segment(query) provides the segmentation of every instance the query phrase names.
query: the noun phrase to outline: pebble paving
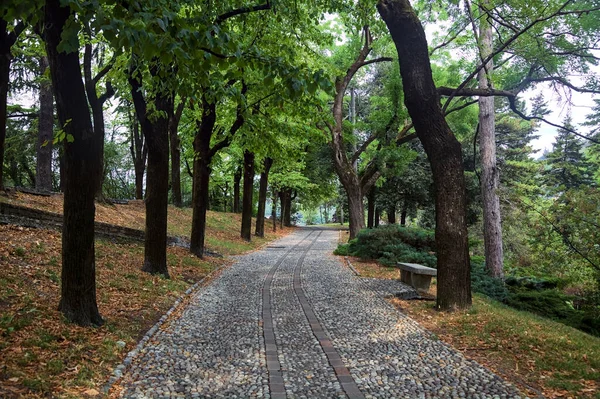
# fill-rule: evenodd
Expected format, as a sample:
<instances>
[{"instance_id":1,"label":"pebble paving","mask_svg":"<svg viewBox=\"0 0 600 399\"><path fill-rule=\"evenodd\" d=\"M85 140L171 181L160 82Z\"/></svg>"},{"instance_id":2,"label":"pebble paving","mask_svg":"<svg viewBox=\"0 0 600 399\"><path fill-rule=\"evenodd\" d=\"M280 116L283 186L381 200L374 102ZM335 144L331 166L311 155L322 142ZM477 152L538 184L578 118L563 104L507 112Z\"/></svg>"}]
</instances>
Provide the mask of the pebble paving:
<instances>
[{"instance_id":1,"label":"pebble paving","mask_svg":"<svg viewBox=\"0 0 600 399\"><path fill-rule=\"evenodd\" d=\"M125 398L391 398L520 398L519 392L494 374L433 337L386 302L383 297L400 293L410 294L411 288L398 281L359 278L332 253L338 238L337 231L301 229L257 252L242 256L209 285L199 290L180 316L157 331L125 370L120 384Z\"/></svg>"}]
</instances>

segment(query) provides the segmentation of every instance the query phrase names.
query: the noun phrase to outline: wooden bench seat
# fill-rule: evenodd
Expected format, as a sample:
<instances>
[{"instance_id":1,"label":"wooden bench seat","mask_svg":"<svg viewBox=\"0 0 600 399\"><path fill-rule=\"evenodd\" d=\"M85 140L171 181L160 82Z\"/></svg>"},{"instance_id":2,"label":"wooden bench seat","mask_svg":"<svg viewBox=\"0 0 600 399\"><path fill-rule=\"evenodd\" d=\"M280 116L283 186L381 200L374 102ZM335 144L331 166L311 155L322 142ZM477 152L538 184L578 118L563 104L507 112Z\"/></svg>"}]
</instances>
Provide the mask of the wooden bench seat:
<instances>
[{"instance_id":1,"label":"wooden bench seat","mask_svg":"<svg viewBox=\"0 0 600 399\"><path fill-rule=\"evenodd\" d=\"M397 266L401 271L401 281L413 287L418 291L428 292L432 277L437 275L437 269L432 268L418 264L410 263L397 262Z\"/></svg>"}]
</instances>

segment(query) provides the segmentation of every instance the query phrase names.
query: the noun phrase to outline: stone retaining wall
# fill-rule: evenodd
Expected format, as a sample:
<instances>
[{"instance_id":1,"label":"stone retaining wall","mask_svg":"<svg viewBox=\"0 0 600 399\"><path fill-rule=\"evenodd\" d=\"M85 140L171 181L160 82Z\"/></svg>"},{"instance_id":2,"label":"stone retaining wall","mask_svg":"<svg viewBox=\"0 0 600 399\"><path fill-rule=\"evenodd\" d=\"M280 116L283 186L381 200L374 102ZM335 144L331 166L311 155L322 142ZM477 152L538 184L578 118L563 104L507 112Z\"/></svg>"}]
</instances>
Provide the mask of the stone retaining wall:
<instances>
[{"instance_id":1,"label":"stone retaining wall","mask_svg":"<svg viewBox=\"0 0 600 399\"><path fill-rule=\"evenodd\" d=\"M63 215L7 203L0 203L0 224L13 224L33 228L40 228L61 230L63 222ZM140 241L144 241L145 235L145 231L101 222L95 222L95 232L97 236L109 238L126 239ZM184 237L167 237L167 244L180 246L189 248L189 241Z\"/></svg>"}]
</instances>

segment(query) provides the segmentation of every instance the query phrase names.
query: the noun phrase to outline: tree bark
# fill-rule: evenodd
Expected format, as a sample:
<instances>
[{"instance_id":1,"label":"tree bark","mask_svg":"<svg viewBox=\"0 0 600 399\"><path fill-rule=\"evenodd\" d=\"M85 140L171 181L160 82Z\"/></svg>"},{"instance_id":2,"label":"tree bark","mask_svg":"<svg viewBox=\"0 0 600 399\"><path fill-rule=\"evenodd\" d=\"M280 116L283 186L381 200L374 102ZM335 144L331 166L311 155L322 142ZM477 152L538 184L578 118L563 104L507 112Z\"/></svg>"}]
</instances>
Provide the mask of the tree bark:
<instances>
[{"instance_id":1,"label":"tree bark","mask_svg":"<svg viewBox=\"0 0 600 399\"><path fill-rule=\"evenodd\" d=\"M367 198L368 202L368 206L367 207L368 211L367 220L367 228L373 229L374 225L375 211L376 187L372 187Z\"/></svg>"},{"instance_id":2,"label":"tree bark","mask_svg":"<svg viewBox=\"0 0 600 399\"><path fill-rule=\"evenodd\" d=\"M8 32L8 23L4 19L0 17L0 190L4 189L3 178L3 171L5 143L6 136L7 108L8 91L10 79L10 68L12 59L11 48L24 28L23 21L19 23L12 32Z\"/></svg>"},{"instance_id":3,"label":"tree bark","mask_svg":"<svg viewBox=\"0 0 600 399\"><path fill-rule=\"evenodd\" d=\"M142 93L142 82L130 75L129 80L135 108L148 149L148 159L146 183L146 217L145 242L143 271L153 274L160 274L168 278L169 276L166 257L167 233L168 186L169 168L168 125L168 113L173 112L174 100L171 95L159 92L155 94L154 107L160 113L154 118L148 119L146 101ZM152 75L158 75L161 65L153 65L150 69Z\"/></svg>"},{"instance_id":4,"label":"tree bark","mask_svg":"<svg viewBox=\"0 0 600 399\"><path fill-rule=\"evenodd\" d=\"M387 216L388 224L395 224L396 222L396 209L395 205L393 206L389 206L387 209Z\"/></svg>"},{"instance_id":5,"label":"tree bark","mask_svg":"<svg viewBox=\"0 0 600 399\"><path fill-rule=\"evenodd\" d=\"M194 193L192 207L193 207L192 228L190 240L190 251L202 259L205 246L206 216L209 201L210 165L212 158L210 151L210 143L216 121L216 105L203 99L202 119L198 122L198 132L195 137L193 143L195 155L194 165L193 188Z\"/></svg>"},{"instance_id":6,"label":"tree bark","mask_svg":"<svg viewBox=\"0 0 600 399\"><path fill-rule=\"evenodd\" d=\"M272 202L271 214L272 222L272 231L275 233L277 229L277 216L276 218L277 201L278 195L277 190L273 189Z\"/></svg>"},{"instance_id":7,"label":"tree bark","mask_svg":"<svg viewBox=\"0 0 600 399\"><path fill-rule=\"evenodd\" d=\"M239 213L240 211L240 184L242 176L242 173L240 168L238 167L235 172L234 177L234 186L233 207L233 213Z\"/></svg>"},{"instance_id":8,"label":"tree bark","mask_svg":"<svg viewBox=\"0 0 600 399\"><path fill-rule=\"evenodd\" d=\"M185 106L185 99L182 98L176 109L169 117L169 132L171 161L171 188L173 204L177 207L182 207L181 180L181 156L180 139L178 133L178 129L181 116Z\"/></svg>"},{"instance_id":9,"label":"tree bark","mask_svg":"<svg viewBox=\"0 0 600 399\"><path fill-rule=\"evenodd\" d=\"M503 255L500 204L498 193L499 179L499 172L497 167L496 150L494 97L479 97L479 131L481 162L481 184L483 211L483 221L486 267L487 272L494 278L503 278ZM480 56L483 61L493 52L493 28L485 12L490 5L489 0L484 0L480 5L480 9L483 15L479 20L480 26ZM493 63L491 59L478 73L479 88L485 90L493 87L489 79L493 72Z\"/></svg>"},{"instance_id":10,"label":"tree bark","mask_svg":"<svg viewBox=\"0 0 600 399\"><path fill-rule=\"evenodd\" d=\"M39 98L40 106L38 125L38 134L36 164L36 191L47 192L52 191L52 151L53 147L54 105L52 90L52 83L44 78L40 84ZM45 55L40 58L40 76L44 75L48 66L48 60Z\"/></svg>"},{"instance_id":11,"label":"tree bark","mask_svg":"<svg viewBox=\"0 0 600 399\"><path fill-rule=\"evenodd\" d=\"M406 207L403 207L401 212L400 219L400 224L401 226L405 226L406 225L407 211Z\"/></svg>"},{"instance_id":12,"label":"tree bark","mask_svg":"<svg viewBox=\"0 0 600 399\"><path fill-rule=\"evenodd\" d=\"M255 157L254 153L246 150L244 152L244 177L243 190L242 213L241 236L244 240L249 241L251 240L251 226L253 202L253 187L255 171L254 159Z\"/></svg>"},{"instance_id":13,"label":"tree bark","mask_svg":"<svg viewBox=\"0 0 600 399\"><path fill-rule=\"evenodd\" d=\"M438 280L437 308L441 310L463 309L470 307L472 301L471 296L470 265L466 217L466 192L461 147L448 125L441 110L439 96L433 81L426 38L423 28L408 0L379 0L377 7L390 32L397 49L406 105L418 136L423 145L431 164L435 188L436 204L436 236Z\"/></svg>"},{"instance_id":14,"label":"tree bark","mask_svg":"<svg viewBox=\"0 0 600 399\"><path fill-rule=\"evenodd\" d=\"M268 177L270 169L273 163L273 159L268 157L264 159L264 169L262 173L261 173L259 189L258 212L256 220L256 224L255 235L259 237L264 237L264 231L266 204L267 195Z\"/></svg>"},{"instance_id":15,"label":"tree bark","mask_svg":"<svg viewBox=\"0 0 600 399\"><path fill-rule=\"evenodd\" d=\"M374 226L375 228L379 227L380 213L380 207L376 206L375 211L375 215Z\"/></svg>"},{"instance_id":16,"label":"tree bark","mask_svg":"<svg viewBox=\"0 0 600 399\"><path fill-rule=\"evenodd\" d=\"M101 325L103 321L98 310L96 298L94 230L94 221L95 211L94 198L101 172L101 154L94 133L81 72L78 52L59 52L57 48L61 42L63 29L71 14L69 7L61 7L59 0L47 0L45 4L45 30L44 35L56 101L59 122L67 137L72 136L73 140L64 140L64 207L63 211L61 293L59 309L69 321L82 325Z\"/></svg>"},{"instance_id":17,"label":"tree bark","mask_svg":"<svg viewBox=\"0 0 600 399\"><path fill-rule=\"evenodd\" d=\"M130 150L134 165L135 181L135 198L139 200L143 199L143 191L144 175L146 166L147 154L147 144L139 130L139 122L136 116L130 115L128 110L129 121L130 123L131 139Z\"/></svg>"}]
</instances>

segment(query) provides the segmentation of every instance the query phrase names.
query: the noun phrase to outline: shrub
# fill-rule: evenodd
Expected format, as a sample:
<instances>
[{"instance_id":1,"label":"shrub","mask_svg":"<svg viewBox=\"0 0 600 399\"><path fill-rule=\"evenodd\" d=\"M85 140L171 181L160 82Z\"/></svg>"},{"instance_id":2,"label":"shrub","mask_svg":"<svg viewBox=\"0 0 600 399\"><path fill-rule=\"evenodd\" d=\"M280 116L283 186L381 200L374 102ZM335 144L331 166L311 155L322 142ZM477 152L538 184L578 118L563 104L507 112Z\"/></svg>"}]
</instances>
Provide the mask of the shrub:
<instances>
[{"instance_id":1,"label":"shrub","mask_svg":"<svg viewBox=\"0 0 600 399\"><path fill-rule=\"evenodd\" d=\"M473 257L471 261L471 274L472 290L485 295L499 301L504 302L509 295L509 292L502 280L494 278L488 275L484 267L484 264Z\"/></svg>"},{"instance_id":2,"label":"shrub","mask_svg":"<svg viewBox=\"0 0 600 399\"><path fill-rule=\"evenodd\" d=\"M429 253L435 251L435 242L434 233L423 229L413 228L408 228L395 225L387 225L374 229L362 230L355 239L349 243L349 250L352 255L360 257L364 259L377 259L384 258L390 263L394 257L408 255L419 258L422 255L415 255L411 253L421 252L430 255L427 262L431 262L431 258L435 259L435 257ZM403 258L397 258L396 261L410 261ZM435 266L435 260L432 265Z\"/></svg>"}]
</instances>

